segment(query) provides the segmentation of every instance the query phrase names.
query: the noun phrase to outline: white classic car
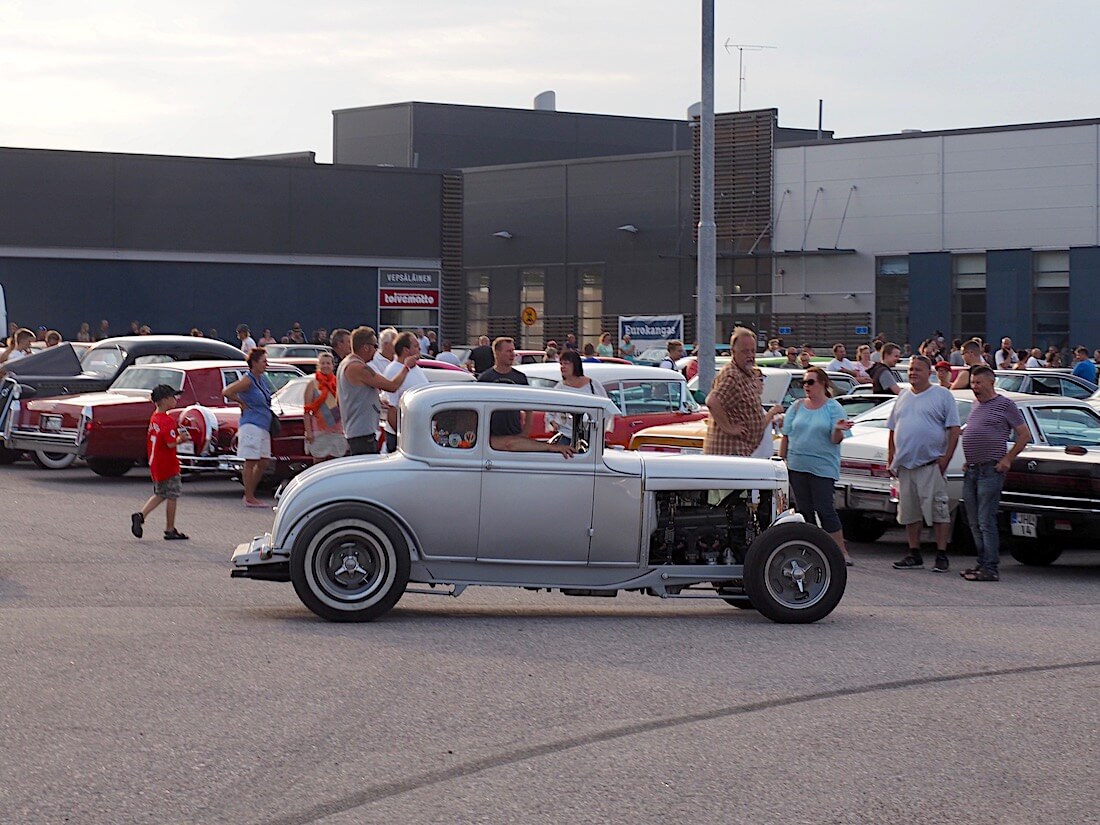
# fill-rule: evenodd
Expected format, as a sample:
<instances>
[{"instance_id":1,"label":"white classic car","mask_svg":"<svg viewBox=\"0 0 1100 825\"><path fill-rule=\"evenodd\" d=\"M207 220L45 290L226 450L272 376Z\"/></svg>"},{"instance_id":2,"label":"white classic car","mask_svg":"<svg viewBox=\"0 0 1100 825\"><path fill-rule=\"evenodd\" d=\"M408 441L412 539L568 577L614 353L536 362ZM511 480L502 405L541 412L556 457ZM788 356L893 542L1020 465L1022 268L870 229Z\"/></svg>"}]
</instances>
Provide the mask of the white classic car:
<instances>
[{"instance_id":1,"label":"white classic car","mask_svg":"<svg viewBox=\"0 0 1100 825\"><path fill-rule=\"evenodd\" d=\"M457 596L470 584L556 589L574 596L614 596L618 590L639 591L664 598L712 598L755 609L776 622L813 622L831 613L845 592L846 572L841 552L827 534L788 510L788 474L782 461L730 457L660 456L605 449L604 437L618 411L608 399L557 390L495 384L475 383L423 388L401 397L398 452L390 455L337 459L308 469L288 484L277 501L272 531L235 549L232 577L291 582L303 603L318 615L332 621L367 621L386 613L406 592ZM552 451L564 441L503 441L490 428L531 414L572 418L572 458Z\"/></svg>"},{"instance_id":2,"label":"white classic car","mask_svg":"<svg viewBox=\"0 0 1100 825\"><path fill-rule=\"evenodd\" d=\"M835 485L835 504L843 524L846 538L856 541L876 541L890 527L896 525L897 502L896 481L891 475L887 460L889 431L886 424L895 402L891 400L855 417L851 437L842 441L840 479ZM1078 419L1083 416L1092 422L1094 429L1100 429L1100 418L1087 402L1061 397L1029 395L997 391L1018 405L1030 430L1034 448L1049 447L1061 451L1059 422L1068 416ZM946 472L950 508L953 513L963 513L958 506L962 496L964 455L961 438ZM971 390L952 390L963 428L975 400ZM952 541L960 549L968 546L972 540L964 518L956 518ZM1088 452L1100 455L1100 445L1088 447Z\"/></svg>"}]
</instances>

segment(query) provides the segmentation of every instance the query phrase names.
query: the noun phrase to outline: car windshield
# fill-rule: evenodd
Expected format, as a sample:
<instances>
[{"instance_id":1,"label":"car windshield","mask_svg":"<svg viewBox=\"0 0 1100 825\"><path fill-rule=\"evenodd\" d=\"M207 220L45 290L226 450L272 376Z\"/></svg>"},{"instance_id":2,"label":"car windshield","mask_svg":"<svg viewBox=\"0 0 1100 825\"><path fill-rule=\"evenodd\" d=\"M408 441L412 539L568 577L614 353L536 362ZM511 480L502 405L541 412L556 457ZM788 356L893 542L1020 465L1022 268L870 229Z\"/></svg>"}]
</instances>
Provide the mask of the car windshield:
<instances>
[{"instance_id":1,"label":"car windshield","mask_svg":"<svg viewBox=\"0 0 1100 825\"><path fill-rule=\"evenodd\" d=\"M273 402L277 402L281 405L296 406L302 406L304 402L305 387L313 380L310 376L295 378L284 384L273 396Z\"/></svg>"},{"instance_id":2,"label":"car windshield","mask_svg":"<svg viewBox=\"0 0 1100 825\"><path fill-rule=\"evenodd\" d=\"M1033 413L1044 440L1050 445L1060 447L1076 446L1085 447L1100 447L1100 417L1093 410L1080 407L1044 407L1033 407Z\"/></svg>"},{"instance_id":3,"label":"car windshield","mask_svg":"<svg viewBox=\"0 0 1100 825\"><path fill-rule=\"evenodd\" d=\"M180 370L154 366L130 366L113 382L111 390L150 390L161 384L165 384L178 391L182 390L185 377L184 372Z\"/></svg>"},{"instance_id":4,"label":"car windshield","mask_svg":"<svg viewBox=\"0 0 1100 825\"><path fill-rule=\"evenodd\" d=\"M111 378L115 376L119 368L125 360L127 353L122 347L116 344L110 344L92 347L85 350L81 356L81 368L83 372L92 373L104 378Z\"/></svg>"}]
</instances>

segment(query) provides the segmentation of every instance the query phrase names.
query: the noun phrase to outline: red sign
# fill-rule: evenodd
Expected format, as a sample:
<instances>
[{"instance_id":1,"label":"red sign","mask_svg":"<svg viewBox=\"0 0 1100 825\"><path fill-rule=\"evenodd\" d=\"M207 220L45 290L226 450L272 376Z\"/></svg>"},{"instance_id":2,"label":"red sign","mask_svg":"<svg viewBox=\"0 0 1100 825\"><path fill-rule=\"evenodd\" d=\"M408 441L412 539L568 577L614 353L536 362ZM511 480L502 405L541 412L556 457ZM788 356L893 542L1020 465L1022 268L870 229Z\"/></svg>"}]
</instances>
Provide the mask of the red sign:
<instances>
[{"instance_id":1,"label":"red sign","mask_svg":"<svg viewBox=\"0 0 1100 825\"><path fill-rule=\"evenodd\" d=\"M379 289L379 308L417 309L439 309L439 290L430 289L414 290Z\"/></svg>"}]
</instances>

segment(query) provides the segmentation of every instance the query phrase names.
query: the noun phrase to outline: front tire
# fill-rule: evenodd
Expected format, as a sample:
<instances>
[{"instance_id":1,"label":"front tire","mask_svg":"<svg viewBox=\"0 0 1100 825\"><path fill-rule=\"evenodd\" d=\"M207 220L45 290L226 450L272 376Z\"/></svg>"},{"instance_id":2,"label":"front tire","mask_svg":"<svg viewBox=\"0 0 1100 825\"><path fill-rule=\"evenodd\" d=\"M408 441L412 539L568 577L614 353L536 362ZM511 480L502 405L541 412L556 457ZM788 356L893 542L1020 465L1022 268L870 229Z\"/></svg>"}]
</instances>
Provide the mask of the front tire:
<instances>
[{"instance_id":1,"label":"front tire","mask_svg":"<svg viewBox=\"0 0 1100 825\"><path fill-rule=\"evenodd\" d=\"M374 620L391 609L402 596L409 579L410 555L408 543L400 528L388 515L371 506L347 504L323 510L311 518L293 545L290 561L291 580L300 599L311 611L330 622L361 622Z\"/></svg>"},{"instance_id":2,"label":"front tire","mask_svg":"<svg viewBox=\"0 0 1100 825\"><path fill-rule=\"evenodd\" d=\"M1008 548L1012 557L1021 564L1029 566L1048 566L1052 564L1059 558L1063 551L1062 547L1044 545L1034 540L1011 538L1008 542Z\"/></svg>"},{"instance_id":3,"label":"front tire","mask_svg":"<svg viewBox=\"0 0 1100 825\"><path fill-rule=\"evenodd\" d=\"M827 616L841 600L845 589L847 572L843 555L831 537L818 527L805 524L794 523L775 526L764 531L750 546L745 561L744 582L746 594L759 612L773 621L781 623L811 623Z\"/></svg>"},{"instance_id":4,"label":"front tire","mask_svg":"<svg viewBox=\"0 0 1100 825\"><path fill-rule=\"evenodd\" d=\"M51 470L64 469L72 465L75 461L77 456L73 453L58 453L43 451L34 451L30 454L34 463L41 469Z\"/></svg>"},{"instance_id":5,"label":"front tire","mask_svg":"<svg viewBox=\"0 0 1100 825\"><path fill-rule=\"evenodd\" d=\"M98 475L104 477L120 477L124 475L134 466L134 462L130 460L120 459L90 458L85 460L91 470Z\"/></svg>"}]
</instances>

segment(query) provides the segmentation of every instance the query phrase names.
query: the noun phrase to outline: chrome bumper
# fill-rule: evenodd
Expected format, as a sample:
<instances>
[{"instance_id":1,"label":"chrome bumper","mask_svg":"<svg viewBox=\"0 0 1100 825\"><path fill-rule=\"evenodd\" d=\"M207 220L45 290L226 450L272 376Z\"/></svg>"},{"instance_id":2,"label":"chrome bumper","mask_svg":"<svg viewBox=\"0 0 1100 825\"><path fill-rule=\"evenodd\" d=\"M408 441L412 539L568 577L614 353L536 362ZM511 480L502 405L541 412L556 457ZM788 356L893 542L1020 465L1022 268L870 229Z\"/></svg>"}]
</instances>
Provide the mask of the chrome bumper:
<instances>
[{"instance_id":1,"label":"chrome bumper","mask_svg":"<svg viewBox=\"0 0 1100 825\"><path fill-rule=\"evenodd\" d=\"M231 558L232 566L231 578L248 578L271 581L289 581L289 551L272 548L272 535L268 533L261 536L254 537L251 541L237 546Z\"/></svg>"},{"instance_id":2,"label":"chrome bumper","mask_svg":"<svg viewBox=\"0 0 1100 825\"><path fill-rule=\"evenodd\" d=\"M834 487L834 504L837 510L852 510L870 513L877 513L896 518L897 510L897 501L890 489L877 489L857 488L847 484L839 484Z\"/></svg>"},{"instance_id":3,"label":"chrome bumper","mask_svg":"<svg viewBox=\"0 0 1100 825\"><path fill-rule=\"evenodd\" d=\"M65 429L54 432L47 432L36 430L14 428L6 435L5 444L9 449L13 449L82 455L84 444L78 442L78 431L74 429Z\"/></svg>"},{"instance_id":4,"label":"chrome bumper","mask_svg":"<svg viewBox=\"0 0 1100 825\"><path fill-rule=\"evenodd\" d=\"M181 470L190 473L213 473L238 472L244 467L244 460L232 455L210 456L185 455L178 455Z\"/></svg>"}]
</instances>

